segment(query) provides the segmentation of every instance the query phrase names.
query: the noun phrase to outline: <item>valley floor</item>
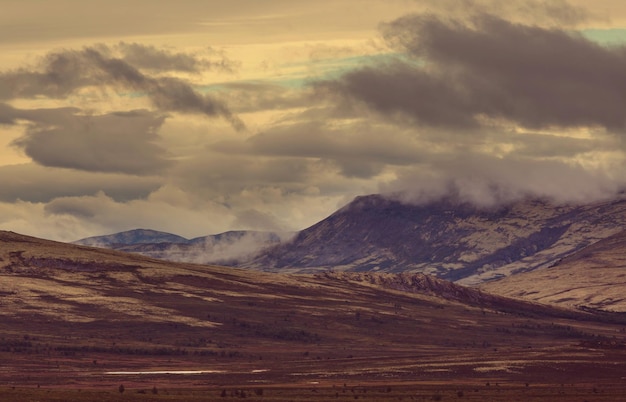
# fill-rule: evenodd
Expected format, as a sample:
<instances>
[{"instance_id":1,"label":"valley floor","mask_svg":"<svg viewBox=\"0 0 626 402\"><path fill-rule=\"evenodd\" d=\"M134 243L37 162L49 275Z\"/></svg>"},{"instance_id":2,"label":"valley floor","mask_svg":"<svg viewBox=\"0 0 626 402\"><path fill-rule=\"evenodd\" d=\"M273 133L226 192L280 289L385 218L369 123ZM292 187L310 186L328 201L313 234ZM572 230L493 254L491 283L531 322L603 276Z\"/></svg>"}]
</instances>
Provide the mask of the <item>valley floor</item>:
<instances>
[{"instance_id":1,"label":"valley floor","mask_svg":"<svg viewBox=\"0 0 626 402\"><path fill-rule=\"evenodd\" d=\"M153 357L125 356L115 360L103 355L80 356L50 359L40 356L19 356L3 353L1 361L10 362L11 370L7 366L0 368L0 401L205 401L239 399L254 401L324 401L339 400L388 401L410 400L425 401L589 401L619 401L626 397L626 351L621 349L556 348L550 351L492 351L481 353L474 351L460 351L457 355L444 358L420 358L416 356L379 356L371 358L338 359L334 361L305 358L290 361L278 360L253 361L236 357L227 362L214 360L201 370L201 359L157 359ZM184 368L195 370L187 375L179 372Z\"/></svg>"},{"instance_id":2,"label":"valley floor","mask_svg":"<svg viewBox=\"0 0 626 402\"><path fill-rule=\"evenodd\" d=\"M426 382L397 384L371 383L324 385L306 385L247 387L207 387L185 388L164 388L126 387L123 394L118 389L102 390L86 389L22 388L0 387L0 400L13 402L50 401L96 402L101 401L194 401L239 400L276 402L299 401L352 401L357 400L375 402L411 400L418 401L446 401L523 402L527 401L610 402L622 400L626 394L626 386L622 383L612 383L590 384L585 383L567 384L535 384L529 385L500 383L496 385L483 383Z\"/></svg>"}]
</instances>

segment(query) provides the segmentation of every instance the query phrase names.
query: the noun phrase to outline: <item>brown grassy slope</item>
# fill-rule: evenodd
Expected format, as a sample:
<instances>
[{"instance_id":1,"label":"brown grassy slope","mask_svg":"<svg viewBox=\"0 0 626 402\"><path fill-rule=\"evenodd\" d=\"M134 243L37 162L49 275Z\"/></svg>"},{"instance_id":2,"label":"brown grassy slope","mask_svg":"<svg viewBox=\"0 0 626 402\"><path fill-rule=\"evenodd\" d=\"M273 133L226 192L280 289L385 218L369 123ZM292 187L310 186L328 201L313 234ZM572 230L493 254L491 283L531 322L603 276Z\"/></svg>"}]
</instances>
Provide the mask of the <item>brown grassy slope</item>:
<instances>
[{"instance_id":1,"label":"brown grassy slope","mask_svg":"<svg viewBox=\"0 0 626 402\"><path fill-rule=\"evenodd\" d=\"M620 377L612 368L626 360L622 327L592 319L590 315L573 316L554 309L483 296L473 291L464 296L463 288L421 275L399 279L393 276L328 274L316 275L282 275L218 267L171 263L117 252L45 241L0 231L0 381L21 385L54 384L65 386L110 386L121 380L109 371L156 370L211 370L193 379L157 374L146 377L125 375L125 381L171 383L186 386L213 384L248 384L366 381L386 382L483 378L516 381L550 380L559 383L575 375L604 380Z\"/></svg>"},{"instance_id":2,"label":"brown grassy slope","mask_svg":"<svg viewBox=\"0 0 626 402\"><path fill-rule=\"evenodd\" d=\"M551 267L514 275L505 279L485 284L481 287L486 291L503 295L573 308L594 309L616 312L626 312L626 230L593 244L563 259Z\"/></svg>"}]
</instances>

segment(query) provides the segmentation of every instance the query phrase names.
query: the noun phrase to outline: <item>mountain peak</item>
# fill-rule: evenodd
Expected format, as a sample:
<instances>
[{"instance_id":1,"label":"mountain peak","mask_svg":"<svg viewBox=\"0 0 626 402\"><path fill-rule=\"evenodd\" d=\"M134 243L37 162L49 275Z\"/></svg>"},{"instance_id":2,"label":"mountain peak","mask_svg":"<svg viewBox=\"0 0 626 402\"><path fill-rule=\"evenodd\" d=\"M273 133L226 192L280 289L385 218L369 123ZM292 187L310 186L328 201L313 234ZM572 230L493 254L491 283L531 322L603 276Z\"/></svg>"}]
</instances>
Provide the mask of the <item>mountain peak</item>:
<instances>
[{"instance_id":1,"label":"mountain peak","mask_svg":"<svg viewBox=\"0 0 626 402\"><path fill-rule=\"evenodd\" d=\"M270 270L287 270L293 272L312 272L331 269L343 271L422 272L465 283L477 283L508 275L516 270L528 270L547 265L593 242L615 233L626 225L626 201L622 199L585 205L557 204L544 199L527 199L491 207L479 207L452 197L421 204L409 204L399 197L376 194L357 198L327 218L299 233L292 241L267 250L244 266Z\"/></svg>"}]
</instances>

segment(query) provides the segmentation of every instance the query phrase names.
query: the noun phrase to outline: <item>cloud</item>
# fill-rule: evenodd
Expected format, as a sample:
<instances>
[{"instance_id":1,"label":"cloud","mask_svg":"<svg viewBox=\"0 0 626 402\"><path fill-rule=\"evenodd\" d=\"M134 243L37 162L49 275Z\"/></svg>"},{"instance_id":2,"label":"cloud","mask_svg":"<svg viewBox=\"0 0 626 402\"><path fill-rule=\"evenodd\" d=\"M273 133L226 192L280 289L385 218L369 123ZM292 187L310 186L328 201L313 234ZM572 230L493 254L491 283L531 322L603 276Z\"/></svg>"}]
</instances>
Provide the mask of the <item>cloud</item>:
<instances>
[{"instance_id":1,"label":"cloud","mask_svg":"<svg viewBox=\"0 0 626 402\"><path fill-rule=\"evenodd\" d=\"M588 136L591 138L578 138L566 136L558 136L546 134L536 133L511 134L508 141L512 148L510 154L514 156L544 158L576 158L582 155L598 152L611 152L621 148L619 140L603 131L597 131Z\"/></svg>"},{"instance_id":2,"label":"cloud","mask_svg":"<svg viewBox=\"0 0 626 402\"><path fill-rule=\"evenodd\" d=\"M435 201L443 197L453 197L461 201L484 207L505 204L520 199L531 197L545 197L558 202L585 203L613 197L626 186L626 179L621 175L615 177L609 172L599 169L588 169L579 164L550 160L540 160L524 158L510 158L504 159L482 155L458 155L454 158L450 158L425 166L408 168L400 172L396 180L381 186L380 190L408 202L420 204ZM621 161L610 167L609 171L622 171L626 165Z\"/></svg>"},{"instance_id":3,"label":"cloud","mask_svg":"<svg viewBox=\"0 0 626 402\"><path fill-rule=\"evenodd\" d=\"M601 46L576 33L572 27L589 17L585 11L562 2L501 2L464 1L467 6L444 12L451 2L434 3L431 12L407 15L381 26L382 33L393 52L375 62L348 71L337 78L314 82L315 93L335 107L319 125L322 133L303 142L300 152L335 157L345 176L376 178L383 192L404 194L403 198L418 202L431 201L449 195L481 205L491 205L529 196L543 196L563 201L582 202L609 197L626 188L626 180L622 179L626 159L623 137L626 132L626 96L626 48ZM275 153L290 147L292 153L299 149L273 132L250 138L247 146L258 150L266 142ZM340 145L342 140L352 138L353 159ZM379 162L379 166L368 171L364 162Z\"/></svg>"},{"instance_id":4,"label":"cloud","mask_svg":"<svg viewBox=\"0 0 626 402\"><path fill-rule=\"evenodd\" d=\"M14 141L14 145L20 148L35 161L44 166L68 168L96 172L111 172L135 174L153 174L162 170L170 164L165 150L154 143L158 139L157 131L164 121L164 116L145 110L111 113L100 115L78 115L78 110L71 108L27 110L11 109L13 119L25 119L31 122L23 136ZM11 113L0 113L11 117Z\"/></svg>"},{"instance_id":5,"label":"cloud","mask_svg":"<svg viewBox=\"0 0 626 402\"><path fill-rule=\"evenodd\" d=\"M288 226L282 222L277 217L270 213L260 211L256 209L247 209L237 213L237 217L233 223L233 229L240 228L244 228L250 230L254 230L278 232L283 232L288 230Z\"/></svg>"},{"instance_id":6,"label":"cloud","mask_svg":"<svg viewBox=\"0 0 626 402\"><path fill-rule=\"evenodd\" d=\"M203 264L207 263L233 265L240 261L248 259L257 254L261 249L273 246L279 242L283 242L293 238L294 232L276 233L253 231L240 232L238 231L230 231L213 236L206 236L204 239L200 238L194 239L192 244L187 244L181 245L175 244L171 245L164 249L158 251L159 257L170 261L189 262Z\"/></svg>"},{"instance_id":7,"label":"cloud","mask_svg":"<svg viewBox=\"0 0 626 402\"><path fill-rule=\"evenodd\" d=\"M212 150L208 150L192 159L181 161L172 170L170 181L192 200L211 200L229 209L236 219L231 222L230 229L283 230L297 230L310 225L331 213L346 201L346 193L349 200L359 194L376 191L376 183L369 180L342 176L334 164L315 158L284 157L268 156L257 153L223 153Z\"/></svg>"},{"instance_id":8,"label":"cloud","mask_svg":"<svg viewBox=\"0 0 626 402\"><path fill-rule=\"evenodd\" d=\"M160 72L169 71L177 71L182 72L197 73L208 70L217 70L231 73L235 72L238 64L228 58L224 54L210 48L206 49L213 55L218 56L218 59L214 60L204 59L196 54L179 52L175 52L168 49L158 48L154 46L137 43L131 43L121 42L112 49L119 51L122 55L123 60L137 68Z\"/></svg>"},{"instance_id":9,"label":"cloud","mask_svg":"<svg viewBox=\"0 0 626 402\"><path fill-rule=\"evenodd\" d=\"M164 184L164 179L156 176L142 176L108 173L93 173L67 169L44 167L33 163L17 165L0 166L0 202L14 202L21 201L37 203L46 203L58 197L92 195L102 191L117 202L126 202L131 200L145 198Z\"/></svg>"},{"instance_id":10,"label":"cloud","mask_svg":"<svg viewBox=\"0 0 626 402\"><path fill-rule=\"evenodd\" d=\"M351 71L336 81L326 82L321 87L349 100L365 104L372 109L390 116L399 115L413 119L415 123L426 126L459 129L473 129L502 121L533 129L557 127L567 128L600 126L615 132L623 132L626 127L623 113L626 103L623 93L626 89L626 51L620 47L607 48L594 43L579 35L559 29L510 22L494 15L482 13L466 19L448 19L432 14L409 15L384 25L383 32L389 43L405 55L388 62Z\"/></svg>"},{"instance_id":11,"label":"cloud","mask_svg":"<svg viewBox=\"0 0 626 402\"><path fill-rule=\"evenodd\" d=\"M236 196L247 189L263 187L279 188L286 192L304 188L314 174L313 166L306 159L292 158L270 158L259 155L232 155L207 152L201 154L194 158L180 163L173 171L174 180L186 190L195 193L209 194L223 198L232 195Z\"/></svg>"},{"instance_id":12,"label":"cloud","mask_svg":"<svg viewBox=\"0 0 626 402\"><path fill-rule=\"evenodd\" d=\"M600 17L595 15L587 9L570 3L564 0L513 0L504 2L499 0L417 0L417 2L427 5L426 10L437 15L451 17L457 19L465 19L482 14L488 14L497 15L506 20L516 23L544 26L573 27Z\"/></svg>"},{"instance_id":13,"label":"cloud","mask_svg":"<svg viewBox=\"0 0 626 402\"><path fill-rule=\"evenodd\" d=\"M98 45L77 50L64 50L50 53L45 56L37 69L21 69L0 73L0 99L33 98L40 96L59 99L64 98L82 88L90 87L103 88L108 87L133 91L146 96L159 111L166 112L196 113L212 117L223 117L239 130L245 127L243 122L222 102L208 95L199 93L190 83L180 78L169 76L153 76L141 71L141 66L152 65L152 69L156 69L155 63L157 58L164 63L160 70L167 70L189 61L189 56L169 53L145 46L120 45L130 59L139 62L140 66L132 65L127 59L116 57L109 48L103 45Z\"/></svg>"},{"instance_id":14,"label":"cloud","mask_svg":"<svg viewBox=\"0 0 626 402\"><path fill-rule=\"evenodd\" d=\"M345 177L370 178L377 175L387 165L405 165L417 162L422 153L415 140L403 130L387 125L378 125L372 121L368 123L353 122L347 126L335 125L336 121L329 118L318 121L298 121L274 127L250 137L246 141L226 140L214 144L211 148L216 151L233 154L260 155L268 157L291 158L306 158L319 161L328 161L336 165Z\"/></svg>"},{"instance_id":15,"label":"cloud","mask_svg":"<svg viewBox=\"0 0 626 402\"><path fill-rule=\"evenodd\" d=\"M313 105L310 92L307 88L303 88L299 86L292 87L278 83L271 83L260 81L255 81L251 82L240 82L220 84L218 87L222 97L240 113L252 113L266 111L274 112L279 111L283 112L293 109L301 108L299 109L309 108Z\"/></svg>"},{"instance_id":16,"label":"cloud","mask_svg":"<svg viewBox=\"0 0 626 402\"><path fill-rule=\"evenodd\" d=\"M445 79L435 76L408 63L397 59L378 66L365 67L345 74L337 81L320 84L320 89L329 89L340 97L363 103L372 109L384 114L401 117L410 117L420 124L434 127L473 128L478 127L475 118L475 107L469 95L465 95L454 87Z\"/></svg>"},{"instance_id":17,"label":"cloud","mask_svg":"<svg viewBox=\"0 0 626 402\"><path fill-rule=\"evenodd\" d=\"M220 232L229 227L234 218L233 214L227 207L208 201L194 207L184 205L172 204L166 200L161 199L158 191L145 198L121 202L113 199L103 192L99 192L94 195L89 195L74 197L59 197L43 205L44 220L71 219L80 223L85 223L107 229L100 233L112 233L137 228L149 228L182 235L186 237L195 237L216 231Z\"/></svg>"},{"instance_id":18,"label":"cloud","mask_svg":"<svg viewBox=\"0 0 626 402\"><path fill-rule=\"evenodd\" d=\"M96 196L70 197L63 197L52 200L50 203L46 204L44 210L47 214L60 215L70 215L78 218L93 219L107 207L107 204L112 202L113 200L106 196L103 192L99 192Z\"/></svg>"}]
</instances>

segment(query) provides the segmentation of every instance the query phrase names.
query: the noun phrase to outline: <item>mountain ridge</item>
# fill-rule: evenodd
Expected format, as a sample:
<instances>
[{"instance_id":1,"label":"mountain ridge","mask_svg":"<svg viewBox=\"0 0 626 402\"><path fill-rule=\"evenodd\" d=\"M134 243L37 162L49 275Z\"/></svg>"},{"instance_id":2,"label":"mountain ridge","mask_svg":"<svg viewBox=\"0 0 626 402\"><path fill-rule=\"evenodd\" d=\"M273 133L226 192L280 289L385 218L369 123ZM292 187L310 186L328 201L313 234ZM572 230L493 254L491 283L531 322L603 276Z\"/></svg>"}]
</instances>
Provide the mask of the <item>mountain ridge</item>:
<instances>
[{"instance_id":1,"label":"mountain ridge","mask_svg":"<svg viewBox=\"0 0 626 402\"><path fill-rule=\"evenodd\" d=\"M492 208L480 208L451 199L420 205L413 205L378 195L359 197L322 221L300 232L289 242L268 249L241 266L273 271L314 272L321 270L398 272L424 272L461 283L474 285L524 271L545 267L581 248L614 234L626 227L626 202L623 198L583 205L557 204L547 200L529 199Z\"/></svg>"},{"instance_id":2,"label":"mountain ridge","mask_svg":"<svg viewBox=\"0 0 626 402\"><path fill-rule=\"evenodd\" d=\"M476 285L508 276L549 266L572 253L618 232L626 227L626 201L622 198L585 204L559 204L543 199L526 199L492 207L480 207L449 197L421 205L408 203L396 198L376 194L358 197L323 220L297 233L235 231L189 239L161 232L144 231L150 235L140 241L128 241L129 232L121 232L108 241L110 248L173 261L222 264L260 270L311 273L328 270L358 272L423 272L464 284ZM176 242L160 241L172 235ZM91 244L96 243L100 237L94 237Z\"/></svg>"},{"instance_id":3,"label":"mountain ridge","mask_svg":"<svg viewBox=\"0 0 626 402\"><path fill-rule=\"evenodd\" d=\"M188 239L174 234L147 229L134 229L108 235L91 237L71 242L76 244L108 248L116 250L144 255L155 258L179 262L208 263L215 263L232 266L242 259L247 258L265 248L279 243L290 237L292 233L286 232L281 233L245 230L236 230Z\"/></svg>"}]
</instances>

